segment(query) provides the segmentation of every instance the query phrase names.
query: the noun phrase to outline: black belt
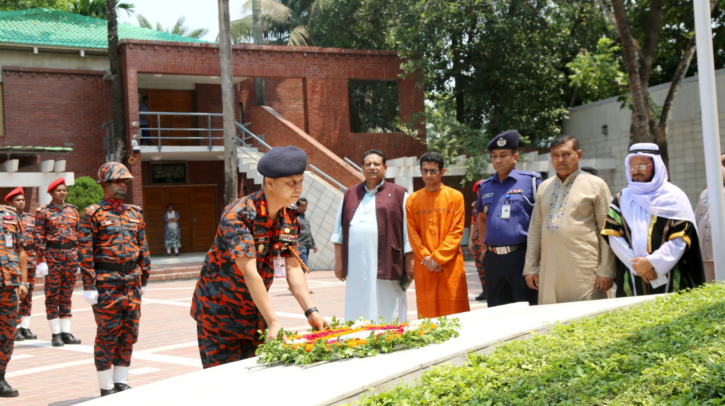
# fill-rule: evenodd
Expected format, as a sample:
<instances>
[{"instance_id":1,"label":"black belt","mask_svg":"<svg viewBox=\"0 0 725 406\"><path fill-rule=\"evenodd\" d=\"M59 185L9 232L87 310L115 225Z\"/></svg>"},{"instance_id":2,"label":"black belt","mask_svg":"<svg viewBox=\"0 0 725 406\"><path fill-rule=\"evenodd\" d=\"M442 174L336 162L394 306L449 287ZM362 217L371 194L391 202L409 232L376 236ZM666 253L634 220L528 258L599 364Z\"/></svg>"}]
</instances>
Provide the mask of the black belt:
<instances>
[{"instance_id":1,"label":"black belt","mask_svg":"<svg viewBox=\"0 0 725 406\"><path fill-rule=\"evenodd\" d=\"M493 247L489 246L488 245L487 250L493 253L500 255L504 255L513 252L521 250L526 249L527 245L527 243L522 243L515 245L511 246Z\"/></svg>"},{"instance_id":2,"label":"black belt","mask_svg":"<svg viewBox=\"0 0 725 406\"><path fill-rule=\"evenodd\" d=\"M45 246L49 248L60 249L64 249L75 248L77 244L75 242L67 243L47 242Z\"/></svg>"},{"instance_id":3,"label":"black belt","mask_svg":"<svg viewBox=\"0 0 725 406\"><path fill-rule=\"evenodd\" d=\"M136 261L130 261L118 264L114 263L97 262L93 265L95 270L101 270L115 272L129 272L134 270L138 265Z\"/></svg>"}]
</instances>

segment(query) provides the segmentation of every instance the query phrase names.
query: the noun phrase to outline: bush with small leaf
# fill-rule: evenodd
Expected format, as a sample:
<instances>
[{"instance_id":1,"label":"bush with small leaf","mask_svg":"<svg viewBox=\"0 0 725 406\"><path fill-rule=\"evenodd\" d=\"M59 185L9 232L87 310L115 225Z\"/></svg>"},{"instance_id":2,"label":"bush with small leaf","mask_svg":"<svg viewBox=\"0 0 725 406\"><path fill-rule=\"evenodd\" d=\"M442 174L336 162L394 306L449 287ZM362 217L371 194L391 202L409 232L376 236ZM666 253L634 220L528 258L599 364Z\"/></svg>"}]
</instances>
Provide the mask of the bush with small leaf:
<instances>
[{"instance_id":1,"label":"bush with small leaf","mask_svg":"<svg viewBox=\"0 0 725 406\"><path fill-rule=\"evenodd\" d=\"M528 340L505 343L487 355L471 354L466 365L437 367L426 373L414 386L400 385L386 392L365 398L356 404L369 405L507 405L725 405L725 284L709 284L695 290L666 296L644 304L557 326L548 334L536 336Z\"/></svg>"}]
</instances>

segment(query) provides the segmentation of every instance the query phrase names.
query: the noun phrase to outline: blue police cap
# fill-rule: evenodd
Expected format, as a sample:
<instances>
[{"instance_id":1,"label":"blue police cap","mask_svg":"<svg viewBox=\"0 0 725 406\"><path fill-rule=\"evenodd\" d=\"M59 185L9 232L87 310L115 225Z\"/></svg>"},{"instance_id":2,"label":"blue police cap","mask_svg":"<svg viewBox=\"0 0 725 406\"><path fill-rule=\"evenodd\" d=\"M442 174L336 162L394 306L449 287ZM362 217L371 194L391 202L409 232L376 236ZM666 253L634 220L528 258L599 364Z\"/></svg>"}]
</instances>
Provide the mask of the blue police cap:
<instances>
[{"instance_id":1,"label":"blue police cap","mask_svg":"<svg viewBox=\"0 0 725 406\"><path fill-rule=\"evenodd\" d=\"M494 149L517 149L519 144L520 137L518 131L508 131L498 135L491 140L487 146L487 150L491 151Z\"/></svg>"},{"instance_id":2,"label":"blue police cap","mask_svg":"<svg viewBox=\"0 0 725 406\"><path fill-rule=\"evenodd\" d=\"M273 148L260 159L257 166L258 172L264 176L270 178L280 178L302 173L307 168L307 154L302 150L293 146L277 147Z\"/></svg>"}]
</instances>

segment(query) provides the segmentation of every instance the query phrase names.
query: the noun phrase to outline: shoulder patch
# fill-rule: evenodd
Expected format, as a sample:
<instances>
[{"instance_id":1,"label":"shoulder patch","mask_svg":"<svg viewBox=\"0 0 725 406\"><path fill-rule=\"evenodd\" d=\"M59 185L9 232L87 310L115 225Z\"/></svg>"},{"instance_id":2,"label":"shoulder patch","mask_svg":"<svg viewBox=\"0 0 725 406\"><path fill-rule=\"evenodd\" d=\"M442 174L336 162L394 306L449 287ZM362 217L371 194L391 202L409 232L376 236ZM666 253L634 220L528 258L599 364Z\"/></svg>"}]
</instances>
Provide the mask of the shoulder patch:
<instances>
[{"instance_id":1,"label":"shoulder patch","mask_svg":"<svg viewBox=\"0 0 725 406\"><path fill-rule=\"evenodd\" d=\"M100 206L96 204L92 204L92 205L87 206L84 212L90 214L91 214L100 208Z\"/></svg>"},{"instance_id":2,"label":"shoulder patch","mask_svg":"<svg viewBox=\"0 0 725 406\"><path fill-rule=\"evenodd\" d=\"M249 221L255 220L257 215L256 205L252 201L252 204L248 204L240 205L239 209L236 211L236 215L241 218L245 218Z\"/></svg>"},{"instance_id":3,"label":"shoulder patch","mask_svg":"<svg viewBox=\"0 0 725 406\"><path fill-rule=\"evenodd\" d=\"M37 209L36 207L36 212L40 212L44 209L42 207L38 207Z\"/></svg>"},{"instance_id":4,"label":"shoulder patch","mask_svg":"<svg viewBox=\"0 0 725 406\"><path fill-rule=\"evenodd\" d=\"M140 206L128 204L127 207L132 209L142 214L143 213L143 209Z\"/></svg>"},{"instance_id":5,"label":"shoulder patch","mask_svg":"<svg viewBox=\"0 0 725 406\"><path fill-rule=\"evenodd\" d=\"M3 204L2 209L10 211L14 213L17 213L17 209L11 206L4 205Z\"/></svg>"},{"instance_id":6,"label":"shoulder patch","mask_svg":"<svg viewBox=\"0 0 725 406\"><path fill-rule=\"evenodd\" d=\"M520 174L530 176L537 178L541 178L541 174L537 172L521 171L519 171Z\"/></svg>"}]
</instances>

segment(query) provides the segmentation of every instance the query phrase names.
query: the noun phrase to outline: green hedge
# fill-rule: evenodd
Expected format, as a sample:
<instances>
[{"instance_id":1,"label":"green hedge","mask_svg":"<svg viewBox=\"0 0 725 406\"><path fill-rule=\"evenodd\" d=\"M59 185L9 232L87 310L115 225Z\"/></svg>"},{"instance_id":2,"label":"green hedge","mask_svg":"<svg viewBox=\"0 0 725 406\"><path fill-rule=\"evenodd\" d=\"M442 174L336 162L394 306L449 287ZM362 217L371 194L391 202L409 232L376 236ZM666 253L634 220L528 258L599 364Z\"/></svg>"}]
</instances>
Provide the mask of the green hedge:
<instances>
[{"instance_id":1,"label":"green hedge","mask_svg":"<svg viewBox=\"0 0 725 406\"><path fill-rule=\"evenodd\" d=\"M567 325L556 326L549 334L536 336L528 340L506 343L487 355L471 354L468 363L462 367L444 366L435 368L424 374L415 387L400 385L387 392L365 398L357 404L370 405L666 405L725 405L725 285L706 285L688 293L670 295L636 307L611 312Z\"/></svg>"},{"instance_id":2,"label":"green hedge","mask_svg":"<svg viewBox=\"0 0 725 406\"><path fill-rule=\"evenodd\" d=\"M79 214L82 215L86 207L92 204L98 204L103 197L103 190L101 186L97 184L95 180L88 176L76 178L73 186L68 187L68 192L66 200L67 203L72 204L78 207Z\"/></svg>"}]
</instances>

